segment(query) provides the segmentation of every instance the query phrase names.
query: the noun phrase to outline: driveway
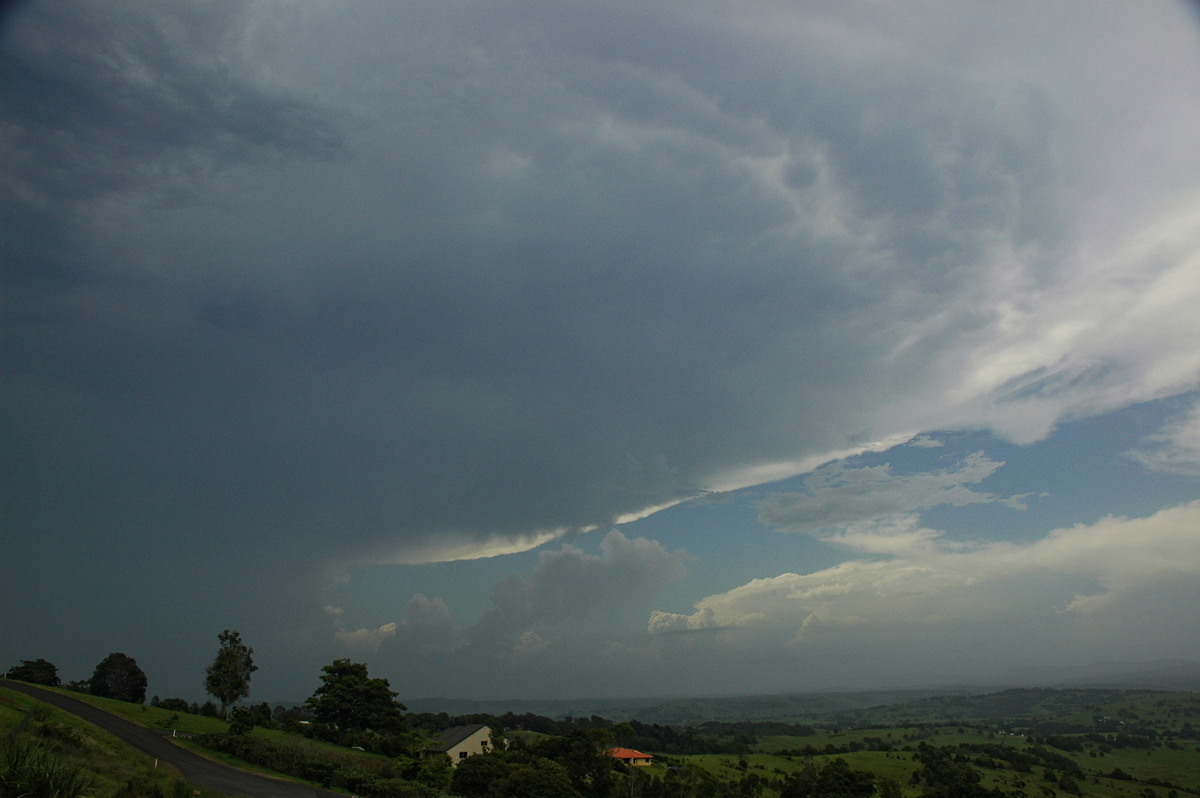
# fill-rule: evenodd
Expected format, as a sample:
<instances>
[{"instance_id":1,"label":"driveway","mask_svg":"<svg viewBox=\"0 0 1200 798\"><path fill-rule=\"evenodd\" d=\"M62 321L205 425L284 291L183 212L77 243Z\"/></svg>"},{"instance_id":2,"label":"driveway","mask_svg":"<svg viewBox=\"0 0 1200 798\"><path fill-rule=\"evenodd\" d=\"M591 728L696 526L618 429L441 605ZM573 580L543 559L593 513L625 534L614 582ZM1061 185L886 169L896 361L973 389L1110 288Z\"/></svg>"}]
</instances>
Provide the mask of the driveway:
<instances>
[{"instance_id":1,"label":"driveway","mask_svg":"<svg viewBox=\"0 0 1200 798\"><path fill-rule=\"evenodd\" d=\"M251 798L346 798L345 795L302 784L278 780L232 767L208 759L174 744L162 734L110 714L77 699L20 682L0 678L0 687L25 693L39 700L71 713L117 736L148 755L176 769L182 777L194 786L232 796L245 796Z\"/></svg>"}]
</instances>

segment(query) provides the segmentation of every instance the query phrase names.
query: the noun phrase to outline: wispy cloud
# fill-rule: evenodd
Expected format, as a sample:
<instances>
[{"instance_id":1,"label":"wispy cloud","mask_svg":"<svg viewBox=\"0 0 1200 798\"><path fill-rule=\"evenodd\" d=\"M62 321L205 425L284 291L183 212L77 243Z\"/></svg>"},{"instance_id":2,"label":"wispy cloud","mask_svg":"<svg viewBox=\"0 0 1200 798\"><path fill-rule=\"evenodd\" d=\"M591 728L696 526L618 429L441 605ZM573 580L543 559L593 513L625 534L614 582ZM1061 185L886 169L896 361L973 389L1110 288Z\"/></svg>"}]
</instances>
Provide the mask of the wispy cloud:
<instances>
[{"instance_id":1,"label":"wispy cloud","mask_svg":"<svg viewBox=\"0 0 1200 798\"><path fill-rule=\"evenodd\" d=\"M1190 476L1200 475L1200 402L1181 417L1167 424L1157 433L1149 437L1141 447L1129 453L1149 469Z\"/></svg>"},{"instance_id":2,"label":"wispy cloud","mask_svg":"<svg viewBox=\"0 0 1200 798\"><path fill-rule=\"evenodd\" d=\"M978 451L954 466L934 472L903 475L896 474L890 465L851 467L842 461L823 466L805 479L805 492L773 494L760 503L760 518L764 523L788 531L814 533L823 530L944 505L959 506L1003 501L1012 506L1020 506L1015 501L967 487L982 482L1003 465Z\"/></svg>"}]
</instances>

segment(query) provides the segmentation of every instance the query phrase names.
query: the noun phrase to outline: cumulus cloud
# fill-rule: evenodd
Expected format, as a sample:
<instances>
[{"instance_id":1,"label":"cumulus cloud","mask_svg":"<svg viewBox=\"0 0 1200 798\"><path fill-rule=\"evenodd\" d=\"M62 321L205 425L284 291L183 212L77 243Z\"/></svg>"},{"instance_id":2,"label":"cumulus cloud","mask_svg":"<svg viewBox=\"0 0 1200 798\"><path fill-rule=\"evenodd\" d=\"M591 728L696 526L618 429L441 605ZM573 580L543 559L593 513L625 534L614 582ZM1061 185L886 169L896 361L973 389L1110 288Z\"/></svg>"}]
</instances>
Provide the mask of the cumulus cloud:
<instances>
[{"instance_id":1,"label":"cumulus cloud","mask_svg":"<svg viewBox=\"0 0 1200 798\"><path fill-rule=\"evenodd\" d=\"M384 624L374 629L362 628L351 630L344 628L342 621L344 612L341 608L330 606L325 606L325 616L335 623L334 636L349 649L356 652L369 653L377 651L384 640L394 637L396 633L397 624L393 622Z\"/></svg>"},{"instance_id":2,"label":"cumulus cloud","mask_svg":"<svg viewBox=\"0 0 1200 798\"><path fill-rule=\"evenodd\" d=\"M406 605L402 619L397 630L397 648L403 652L415 654L427 654L454 651L465 643L464 635L453 619L451 611L443 599L437 597L430 599L417 592Z\"/></svg>"},{"instance_id":3,"label":"cumulus cloud","mask_svg":"<svg viewBox=\"0 0 1200 798\"><path fill-rule=\"evenodd\" d=\"M456 622L444 599L416 594L405 605L401 620L373 628L347 629L342 608L326 607L325 614L334 622L334 637L353 651L376 653L386 641L388 650L432 657L471 646L472 655L526 655L548 648L553 642L552 635L564 626L611 617L635 610L685 573L684 554L668 552L660 543L644 538L631 539L614 529L601 540L597 555L568 544L541 553L537 564L528 575L512 572L495 584L491 593L492 609L465 630Z\"/></svg>"},{"instance_id":4,"label":"cumulus cloud","mask_svg":"<svg viewBox=\"0 0 1200 798\"><path fill-rule=\"evenodd\" d=\"M655 595L667 584L683 576L685 569L682 555L669 552L658 542L642 538L630 539L618 530L612 530L603 538L598 554L593 555L565 543L560 550L543 552L528 579L514 572L496 584L491 596L494 607L468 632L473 642L485 648L505 648L516 638L518 647L529 649L535 641L540 647L545 641L536 633L566 622L576 622L598 615L609 615L622 612L632 604Z\"/></svg>"},{"instance_id":5,"label":"cumulus cloud","mask_svg":"<svg viewBox=\"0 0 1200 798\"><path fill-rule=\"evenodd\" d=\"M441 598L430 599L418 592L406 604L401 622L390 622L373 629L363 628L351 630L345 628L342 619L345 613L342 608L327 606L324 613L335 623L334 635L340 642L353 651L365 653L376 653L385 641L395 639L394 646L412 655L423 655L454 650L463 644L464 638L454 621L448 607Z\"/></svg>"},{"instance_id":6,"label":"cumulus cloud","mask_svg":"<svg viewBox=\"0 0 1200 798\"><path fill-rule=\"evenodd\" d=\"M1200 522L1200 501L1139 518L1108 517L1093 524L1055 530L1034 543L979 543L969 546L937 542L938 532L917 529L914 522L875 534L875 544L862 543L870 536L864 530L846 532L847 543L858 539L862 550L893 555L882 559L854 560L807 574L789 573L752 581L736 589L700 600L692 614L654 612L647 628L653 633L719 629L760 628L797 643L831 633L838 628L909 629L923 637L940 628L960 631L964 624L987 624L999 634L1010 635L1013 625L1027 624L1031 628L1062 615L1078 616L1103 615L1150 587L1166 584L1200 586L1200 538L1194 532ZM1135 633L1136 624L1108 630L1115 638ZM1168 617L1157 624L1160 635L1170 634ZM890 548L879 543L890 539L897 543ZM1139 623L1154 624L1144 616Z\"/></svg>"},{"instance_id":7,"label":"cumulus cloud","mask_svg":"<svg viewBox=\"0 0 1200 798\"><path fill-rule=\"evenodd\" d=\"M945 505L956 506L1004 501L1012 506L1019 506L1020 498L1008 499L967 487L982 482L1004 464L977 452L954 466L934 472L905 475L896 474L890 465L852 467L841 461L825 465L804 479L805 493L775 493L760 503L760 519L765 523L788 531L809 532Z\"/></svg>"}]
</instances>

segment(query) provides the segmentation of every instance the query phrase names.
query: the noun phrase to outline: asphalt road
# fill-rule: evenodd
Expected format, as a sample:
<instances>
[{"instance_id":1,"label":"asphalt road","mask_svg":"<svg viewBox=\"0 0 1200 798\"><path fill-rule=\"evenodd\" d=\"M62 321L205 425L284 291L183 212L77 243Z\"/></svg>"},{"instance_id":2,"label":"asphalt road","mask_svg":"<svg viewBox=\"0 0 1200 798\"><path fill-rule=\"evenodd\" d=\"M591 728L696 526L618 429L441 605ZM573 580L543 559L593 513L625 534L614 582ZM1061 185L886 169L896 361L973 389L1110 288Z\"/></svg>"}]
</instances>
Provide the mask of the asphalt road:
<instances>
[{"instance_id":1,"label":"asphalt road","mask_svg":"<svg viewBox=\"0 0 1200 798\"><path fill-rule=\"evenodd\" d=\"M278 780L235 768L210 760L174 744L165 735L119 718L82 701L20 682L0 678L0 687L22 692L73 714L117 736L148 755L176 769L182 777L194 786L232 796L245 796L251 798L346 798L345 795L301 784Z\"/></svg>"}]
</instances>

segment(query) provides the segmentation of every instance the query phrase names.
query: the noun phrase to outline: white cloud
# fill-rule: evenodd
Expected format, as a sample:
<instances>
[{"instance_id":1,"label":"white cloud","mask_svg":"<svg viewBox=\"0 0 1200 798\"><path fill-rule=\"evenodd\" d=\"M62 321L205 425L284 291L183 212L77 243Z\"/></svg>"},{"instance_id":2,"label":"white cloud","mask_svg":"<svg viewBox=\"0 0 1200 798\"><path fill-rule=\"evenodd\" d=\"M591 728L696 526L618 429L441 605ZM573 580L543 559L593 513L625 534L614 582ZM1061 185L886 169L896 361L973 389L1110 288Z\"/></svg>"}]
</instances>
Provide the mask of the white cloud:
<instances>
[{"instance_id":1,"label":"white cloud","mask_svg":"<svg viewBox=\"0 0 1200 798\"><path fill-rule=\"evenodd\" d=\"M834 534L822 536L822 540L864 553L880 555L902 556L931 551L936 546L935 542L944 535L942 531L919 527L919 517L914 514L898 514L882 518L845 524Z\"/></svg>"},{"instance_id":2,"label":"white cloud","mask_svg":"<svg viewBox=\"0 0 1200 798\"><path fill-rule=\"evenodd\" d=\"M889 559L855 560L808 574L789 573L752 581L736 589L701 600L691 615L655 612L649 620L649 632L750 628L772 629L787 639L802 641L816 634L825 635L838 628L907 629L919 636L936 633L939 628L961 630L964 625L990 623L999 628L1028 623L1031 628L1054 617L1103 614L1147 588L1162 584L1187 585L1195 597L1200 588L1200 501L1164 510L1145 518L1109 517L1092 524L1056 530L1032 543L978 543L968 546L939 541L939 532L917 529L914 520L881 530L850 529L835 539L868 552L892 554ZM1171 617L1139 619L1142 627L1156 627L1163 636L1171 634ZM1113 628L1107 632L1115 638L1135 632L1132 628Z\"/></svg>"},{"instance_id":3,"label":"white cloud","mask_svg":"<svg viewBox=\"0 0 1200 798\"><path fill-rule=\"evenodd\" d=\"M649 633L660 633L682 631L697 631L718 628L713 611L710 607L704 606L691 615L686 615L655 610L650 617L648 627Z\"/></svg>"},{"instance_id":4,"label":"white cloud","mask_svg":"<svg viewBox=\"0 0 1200 798\"><path fill-rule=\"evenodd\" d=\"M941 423L929 417L922 426L929 430L966 423L986 426L1021 443L1041 440L1059 420L1098 414L1139 402L1190 390L1200 379L1200 350L1191 343L1200 339L1200 316L1191 311L1200 301L1200 200L1193 191L1176 197L1177 208L1156 216L1135 213L1104 231L1077 241L1058 259L1049 280L1042 269L1015 257L998 259L978 310L987 324L941 352L935 395L918 391L911 397L941 415Z\"/></svg>"},{"instance_id":5,"label":"white cloud","mask_svg":"<svg viewBox=\"0 0 1200 798\"><path fill-rule=\"evenodd\" d=\"M378 562L413 565L491 558L528 551L562 537L572 530L565 528L557 528L550 530L540 530L535 532L477 540L468 535L447 532L441 536L404 543L398 550L378 558Z\"/></svg>"}]
</instances>

